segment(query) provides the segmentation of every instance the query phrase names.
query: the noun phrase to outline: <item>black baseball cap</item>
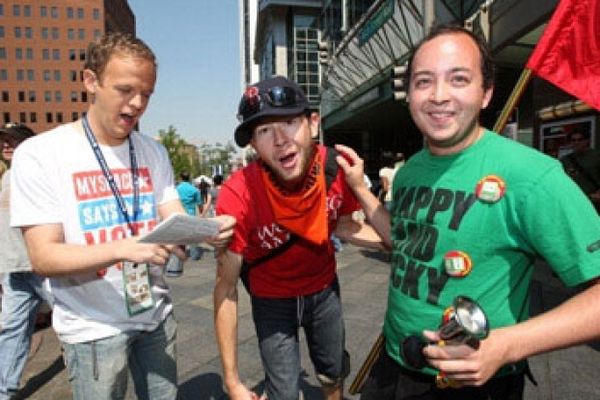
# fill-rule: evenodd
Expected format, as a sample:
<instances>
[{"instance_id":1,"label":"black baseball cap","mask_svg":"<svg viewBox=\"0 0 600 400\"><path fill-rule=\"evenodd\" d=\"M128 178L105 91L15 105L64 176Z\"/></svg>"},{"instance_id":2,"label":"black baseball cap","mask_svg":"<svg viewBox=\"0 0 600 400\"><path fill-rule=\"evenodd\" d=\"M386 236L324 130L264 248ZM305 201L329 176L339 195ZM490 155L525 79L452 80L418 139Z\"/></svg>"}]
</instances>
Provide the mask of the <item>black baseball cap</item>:
<instances>
[{"instance_id":1,"label":"black baseball cap","mask_svg":"<svg viewBox=\"0 0 600 400\"><path fill-rule=\"evenodd\" d=\"M17 123L6 123L0 127L0 140L4 140L9 139L14 143L19 143L35 135L35 134L30 128L23 124Z\"/></svg>"},{"instance_id":2,"label":"black baseball cap","mask_svg":"<svg viewBox=\"0 0 600 400\"><path fill-rule=\"evenodd\" d=\"M236 129L234 135L237 146L244 147L250 142L252 134L251 128L253 124L261 118L271 116L286 116L297 115L302 113L309 109L309 104L303 91L297 83L289 79L282 76L276 76L260 81L248 87L242 96L238 109L238 119L240 123Z\"/></svg>"}]
</instances>

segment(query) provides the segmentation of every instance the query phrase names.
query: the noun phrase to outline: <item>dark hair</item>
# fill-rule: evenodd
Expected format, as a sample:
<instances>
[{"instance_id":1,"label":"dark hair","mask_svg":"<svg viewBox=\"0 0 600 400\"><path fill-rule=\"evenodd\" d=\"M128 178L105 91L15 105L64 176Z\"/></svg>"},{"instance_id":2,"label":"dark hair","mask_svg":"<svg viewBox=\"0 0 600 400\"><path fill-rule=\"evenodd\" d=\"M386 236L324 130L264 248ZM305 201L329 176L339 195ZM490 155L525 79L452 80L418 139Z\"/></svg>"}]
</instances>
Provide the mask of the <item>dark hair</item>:
<instances>
[{"instance_id":1,"label":"dark hair","mask_svg":"<svg viewBox=\"0 0 600 400\"><path fill-rule=\"evenodd\" d=\"M131 34L120 32L113 32L100 37L97 41L90 43L87 49L86 60L84 65L84 69L89 69L95 73L99 81L101 81L103 73L112 55L118 54L145 59L153 63L156 69L156 57L152 51L145 42Z\"/></svg>"},{"instance_id":2,"label":"dark hair","mask_svg":"<svg viewBox=\"0 0 600 400\"><path fill-rule=\"evenodd\" d=\"M213 184L216 185L221 185L223 182L223 176L221 175L215 175L213 178Z\"/></svg>"},{"instance_id":3,"label":"dark hair","mask_svg":"<svg viewBox=\"0 0 600 400\"><path fill-rule=\"evenodd\" d=\"M493 59L484 38L460 26L452 25L438 25L433 27L430 31L413 50L408 61L406 73L407 90L410 90L410 83L412 72L412 66L415 55L425 42L430 41L439 36L457 34L464 34L471 38L478 48L480 56L480 64L483 81L483 85L484 91L494 87L495 67Z\"/></svg>"},{"instance_id":4,"label":"dark hair","mask_svg":"<svg viewBox=\"0 0 600 400\"><path fill-rule=\"evenodd\" d=\"M190 179L190 173L187 171L183 171L180 173L180 177L182 181L189 181Z\"/></svg>"},{"instance_id":5,"label":"dark hair","mask_svg":"<svg viewBox=\"0 0 600 400\"><path fill-rule=\"evenodd\" d=\"M392 151L383 151L381 155L381 161L382 167L394 167L396 161L395 156Z\"/></svg>"}]
</instances>

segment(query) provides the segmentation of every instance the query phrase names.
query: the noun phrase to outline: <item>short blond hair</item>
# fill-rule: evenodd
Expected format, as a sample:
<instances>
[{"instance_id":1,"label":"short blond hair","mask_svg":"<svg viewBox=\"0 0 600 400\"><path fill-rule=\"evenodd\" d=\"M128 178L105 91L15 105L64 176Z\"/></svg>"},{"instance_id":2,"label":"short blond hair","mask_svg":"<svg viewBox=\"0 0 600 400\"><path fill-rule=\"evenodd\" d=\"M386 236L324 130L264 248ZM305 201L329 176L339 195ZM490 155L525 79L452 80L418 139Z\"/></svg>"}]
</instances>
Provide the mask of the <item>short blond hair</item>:
<instances>
[{"instance_id":1,"label":"short blond hair","mask_svg":"<svg viewBox=\"0 0 600 400\"><path fill-rule=\"evenodd\" d=\"M90 43L87 49L86 60L84 68L93 71L100 81L104 71L112 55L119 54L126 55L147 60L151 62L157 67L156 58L153 52L145 42L131 34L122 32L111 32L99 38L97 41Z\"/></svg>"}]
</instances>

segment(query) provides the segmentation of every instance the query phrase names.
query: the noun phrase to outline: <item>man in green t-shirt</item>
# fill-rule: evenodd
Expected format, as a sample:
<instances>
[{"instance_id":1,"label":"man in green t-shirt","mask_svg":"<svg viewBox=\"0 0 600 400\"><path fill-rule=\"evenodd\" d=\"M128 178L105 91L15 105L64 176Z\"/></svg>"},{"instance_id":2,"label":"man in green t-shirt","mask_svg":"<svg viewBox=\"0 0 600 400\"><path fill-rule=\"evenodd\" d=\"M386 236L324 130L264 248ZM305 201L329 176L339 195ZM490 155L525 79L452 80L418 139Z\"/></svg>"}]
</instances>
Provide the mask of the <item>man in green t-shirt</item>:
<instances>
[{"instance_id":1,"label":"man in green t-shirt","mask_svg":"<svg viewBox=\"0 0 600 400\"><path fill-rule=\"evenodd\" d=\"M600 335L600 284L600 220L589 200L563 170L560 162L537 151L484 129L478 122L480 111L488 105L492 97L494 68L484 41L460 27L438 27L431 32L414 51L408 66L408 99L411 116L425 137L425 148L413 156L394 177L390 213L385 209L362 183L363 161L349 147L337 146L347 157L338 160L368 219L392 251L388 302L383 331L385 344L362 390L361 400L412 399L522 399L527 357L597 339ZM466 296L476 301L487 316L491 333L476 346L437 343L440 338L437 329L446 310L457 296ZM529 320L528 291L536 256L542 256L566 285L587 283L590 287L554 309ZM413 335L428 343L421 352L427 365L420 369L408 360L402 344ZM439 388L436 384L436 376L441 372L454 387Z\"/></svg>"}]
</instances>

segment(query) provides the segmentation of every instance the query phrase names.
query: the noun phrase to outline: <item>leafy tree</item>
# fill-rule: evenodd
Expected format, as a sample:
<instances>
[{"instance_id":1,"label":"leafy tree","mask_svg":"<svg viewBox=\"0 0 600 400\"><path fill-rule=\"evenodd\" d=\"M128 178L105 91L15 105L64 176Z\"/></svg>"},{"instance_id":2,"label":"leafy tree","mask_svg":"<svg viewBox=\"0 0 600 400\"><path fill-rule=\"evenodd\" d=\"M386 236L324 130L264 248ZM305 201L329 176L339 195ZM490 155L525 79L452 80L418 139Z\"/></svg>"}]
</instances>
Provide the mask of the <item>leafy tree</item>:
<instances>
[{"instance_id":1,"label":"leafy tree","mask_svg":"<svg viewBox=\"0 0 600 400\"><path fill-rule=\"evenodd\" d=\"M236 153L236 148L229 142L224 145L219 142L213 144L204 144L199 147L201 161L200 162L200 173L211 177L216 171L220 171L224 176L230 173L232 169L232 162L234 161Z\"/></svg>"},{"instance_id":2,"label":"leafy tree","mask_svg":"<svg viewBox=\"0 0 600 400\"><path fill-rule=\"evenodd\" d=\"M193 171L193 166L189 155L185 150L188 143L178 135L175 128L173 126L169 126L167 130L159 130L159 141L166 149L174 171L175 177L179 176L182 171L189 171L193 176L197 171Z\"/></svg>"}]
</instances>

